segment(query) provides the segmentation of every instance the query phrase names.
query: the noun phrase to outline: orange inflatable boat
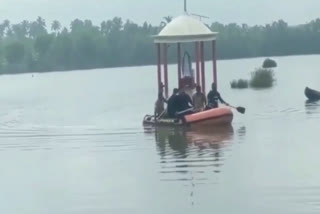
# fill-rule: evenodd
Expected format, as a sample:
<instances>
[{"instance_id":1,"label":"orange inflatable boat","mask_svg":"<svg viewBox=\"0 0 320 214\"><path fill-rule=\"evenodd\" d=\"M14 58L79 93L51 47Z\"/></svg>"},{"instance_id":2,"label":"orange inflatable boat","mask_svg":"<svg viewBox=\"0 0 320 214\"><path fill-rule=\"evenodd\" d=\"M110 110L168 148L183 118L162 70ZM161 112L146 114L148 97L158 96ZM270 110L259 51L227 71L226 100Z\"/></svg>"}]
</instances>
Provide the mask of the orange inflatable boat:
<instances>
[{"instance_id":1,"label":"orange inflatable boat","mask_svg":"<svg viewBox=\"0 0 320 214\"><path fill-rule=\"evenodd\" d=\"M224 125L228 125L232 123L233 117L233 113L230 108L226 107L220 107L218 108L212 109L197 113L185 116L185 122L180 121L182 120L168 119L164 119L156 120L155 121L154 116L148 115L145 116L143 122L146 125L167 125L172 126L187 125L193 126L194 125L204 125L209 126Z\"/></svg>"},{"instance_id":2,"label":"orange inflatable boat","mask_svg":"<svg viewBox=\"0 0 320 214\"><path fill-rule=\"evenodd\" d=\"M209 125L232 124L231 123L233 119L233 114L230 108L224 107L219 107L221 108L217 108L201 112L185 116L186 123L192 125L196 124Z\"/></svg>"}]
</instances>

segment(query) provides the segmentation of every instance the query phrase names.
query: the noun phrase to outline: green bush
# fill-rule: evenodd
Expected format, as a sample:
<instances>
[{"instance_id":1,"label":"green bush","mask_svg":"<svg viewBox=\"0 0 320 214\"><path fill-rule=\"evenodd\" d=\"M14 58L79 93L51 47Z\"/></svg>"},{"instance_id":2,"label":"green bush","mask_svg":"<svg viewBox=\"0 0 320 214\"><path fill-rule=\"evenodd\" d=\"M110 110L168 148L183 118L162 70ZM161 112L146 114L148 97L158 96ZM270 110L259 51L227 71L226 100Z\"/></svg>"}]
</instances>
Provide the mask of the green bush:
<instances>
[{"instance_id":1,"label":"green bush","mask_svg":"<svg viewBox=\"0 0 320 214\"><path fill-rule=\"evenodd\" d=\"M268 58L263 62L263 68L273 68L277 67L277 63L273 60Z\"/></svg>"},{"instance_id":2,"label":"green bush","mask_svg":"<svg viewBox=\"0 0 320 214\"><path fill-rule=\"evenodd\" d=\"M251 74L250 86L254 88L267 88L272 87L275 80L274 77L274 71L271 69L262 68L258 68L253 72Z\"/></svg>"},{"instance_id":3,"label":"green bush","mask_svg":"<svg viewBox=\"0 0 320 214\"><path fill-rule=\"evenodd\" d=\"M234 80L230 83L231 87L231 88L236 89L242 89L247 88L249 87L249 83L248 80L240 79L238 80Z\"/></svg>"}]
</instances>

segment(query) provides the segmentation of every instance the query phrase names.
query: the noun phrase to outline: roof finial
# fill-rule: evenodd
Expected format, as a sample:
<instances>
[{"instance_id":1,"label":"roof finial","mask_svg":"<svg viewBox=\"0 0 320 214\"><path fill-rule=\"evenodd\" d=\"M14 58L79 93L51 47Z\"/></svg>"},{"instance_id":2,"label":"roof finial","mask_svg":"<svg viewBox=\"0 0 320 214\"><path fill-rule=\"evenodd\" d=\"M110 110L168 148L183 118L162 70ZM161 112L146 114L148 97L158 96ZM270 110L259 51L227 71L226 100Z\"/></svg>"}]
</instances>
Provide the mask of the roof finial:
<instances>
[{"instance_id":1,"label":"roof finial","mask_svg":"<svg viewBox=\"0 0 320 214\"><path fill-rule=\"evenodd\" d=\"M184 0L184 12L187 13L187 0Z\"/></svg>"}]
</instances>

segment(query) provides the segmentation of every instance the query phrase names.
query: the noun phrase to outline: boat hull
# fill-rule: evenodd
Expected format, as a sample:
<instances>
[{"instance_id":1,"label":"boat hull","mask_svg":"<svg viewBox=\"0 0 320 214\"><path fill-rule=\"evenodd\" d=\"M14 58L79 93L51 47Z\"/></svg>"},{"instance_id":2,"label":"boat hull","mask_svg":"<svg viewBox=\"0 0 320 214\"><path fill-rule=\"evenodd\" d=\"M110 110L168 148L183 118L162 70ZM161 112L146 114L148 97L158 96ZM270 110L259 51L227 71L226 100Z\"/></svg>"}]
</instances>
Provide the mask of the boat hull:
<instances>
[{"instance_id":1,"label":"boat hull","mask_svg":"<svg viewBox=\"0 0 320 214\"><path fill-rule=\"evenodd\" d=\"M320 100L320 92L309 88L307 86L305 89L305 95L309 100L314 101Z\"/></svg>"},{"instance_id":2,"label":"boat hull","mask_svg":"<svg viewBox=\"0 0 320 214\"><path fill-rule=\"evenodd\" d=\"M213 109L185 116L185 122L183 122L179 120L170 119L166 119L154 120L154 116L146 115L143 121L144 126L145 125L164 126L211 126L230 125L232 122L233 118L233 114L230 108L215 108L217 109Z\"/></svg>"},{"instance_id":3,"label":"boat hull","mask_svg":"<svg viewBox=\"0 0 320 214\"><path fill-rule=\"evenodd\" d=\"M230 125L232 123L233 119L233 115L226 115L218 118L205 120L197 122L189 123L190 126L218 126Z\"/></svg>"}]
</instances>

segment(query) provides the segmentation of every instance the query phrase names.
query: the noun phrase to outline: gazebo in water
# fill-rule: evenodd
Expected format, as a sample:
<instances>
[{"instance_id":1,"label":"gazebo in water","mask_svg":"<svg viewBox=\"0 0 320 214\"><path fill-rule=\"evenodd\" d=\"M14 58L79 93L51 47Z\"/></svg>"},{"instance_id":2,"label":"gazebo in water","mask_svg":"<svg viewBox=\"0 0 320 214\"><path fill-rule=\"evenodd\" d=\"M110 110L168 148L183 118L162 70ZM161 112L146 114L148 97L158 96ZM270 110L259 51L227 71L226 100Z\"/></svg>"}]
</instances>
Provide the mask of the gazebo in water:
<instances>
[{"instance_id":1,"label":"gazebo in water","mask_svg":"<svg viewBox=\"0 0 320 214\"><path fill-rule=\"evenodd\" d=\"M186 12L186 0L185 1L185 14L177 17L164 27L164 28L158 35L154 36L154 43L156 44L157 52L157 68L158 66L157 76L158 90L162 92L164 82L165 96L169 97L168 64L168 46L174 47L176 44L177 50L177 65L178 87L185 89L187 93L192 92L196 85L202 86L202 90L205 94L206 88L205 56L204 51L205 45L210 45L212 52L212 67L213 81L217 87L218 80L217 79L216 44L217 32L212 32L206 25L202 23L200 19ZM240 107L236 108L228 105L215 108L208 109L204 111L196 112L184 116L183 119L171 118L160 118L165 111L157 118L155 115L146 115L143 121L144 125L160 125L178 126L182 125L195 126L199 126L204 125L205 127L212 126L218 126L231 125L233 118L233 113L231 109L234 108L239 112L244 114L246 108ZM196 71L194 72L192 68L192 64L190 56L186 51L182 59L181 46L186 43L193 43L194 45Z\"/></svg>"},{"instance_id":2,"label":"gazebo in water","mask_svg":"<svg viewBox=\"0 0 320 214\"><path fill-rule=\"evenodd\" d=\"M201 22L200 18L188 14L185 8L185 14L173 19L171 22L166 25L158 35L154 36L154 43L156 44L157 52L157 68L158 88L162 90L162 84L164 84L165 97L169 97L168 72L168 46L176 46L177 50L177 62L178 88L187 86L193 87L196 85L200 85L204 93L206 90L205 61L204 46L209 44L212 48L212 60L213 64L212 68L213 78L213 82L217 83L216 42L217 32L212 32L205 24ZM183 57L182 56L181 46L185 43L194 43L195 59L196 68L194 73L193 71L190 57L186 52Z\"/></svg>"}]
</instances>

